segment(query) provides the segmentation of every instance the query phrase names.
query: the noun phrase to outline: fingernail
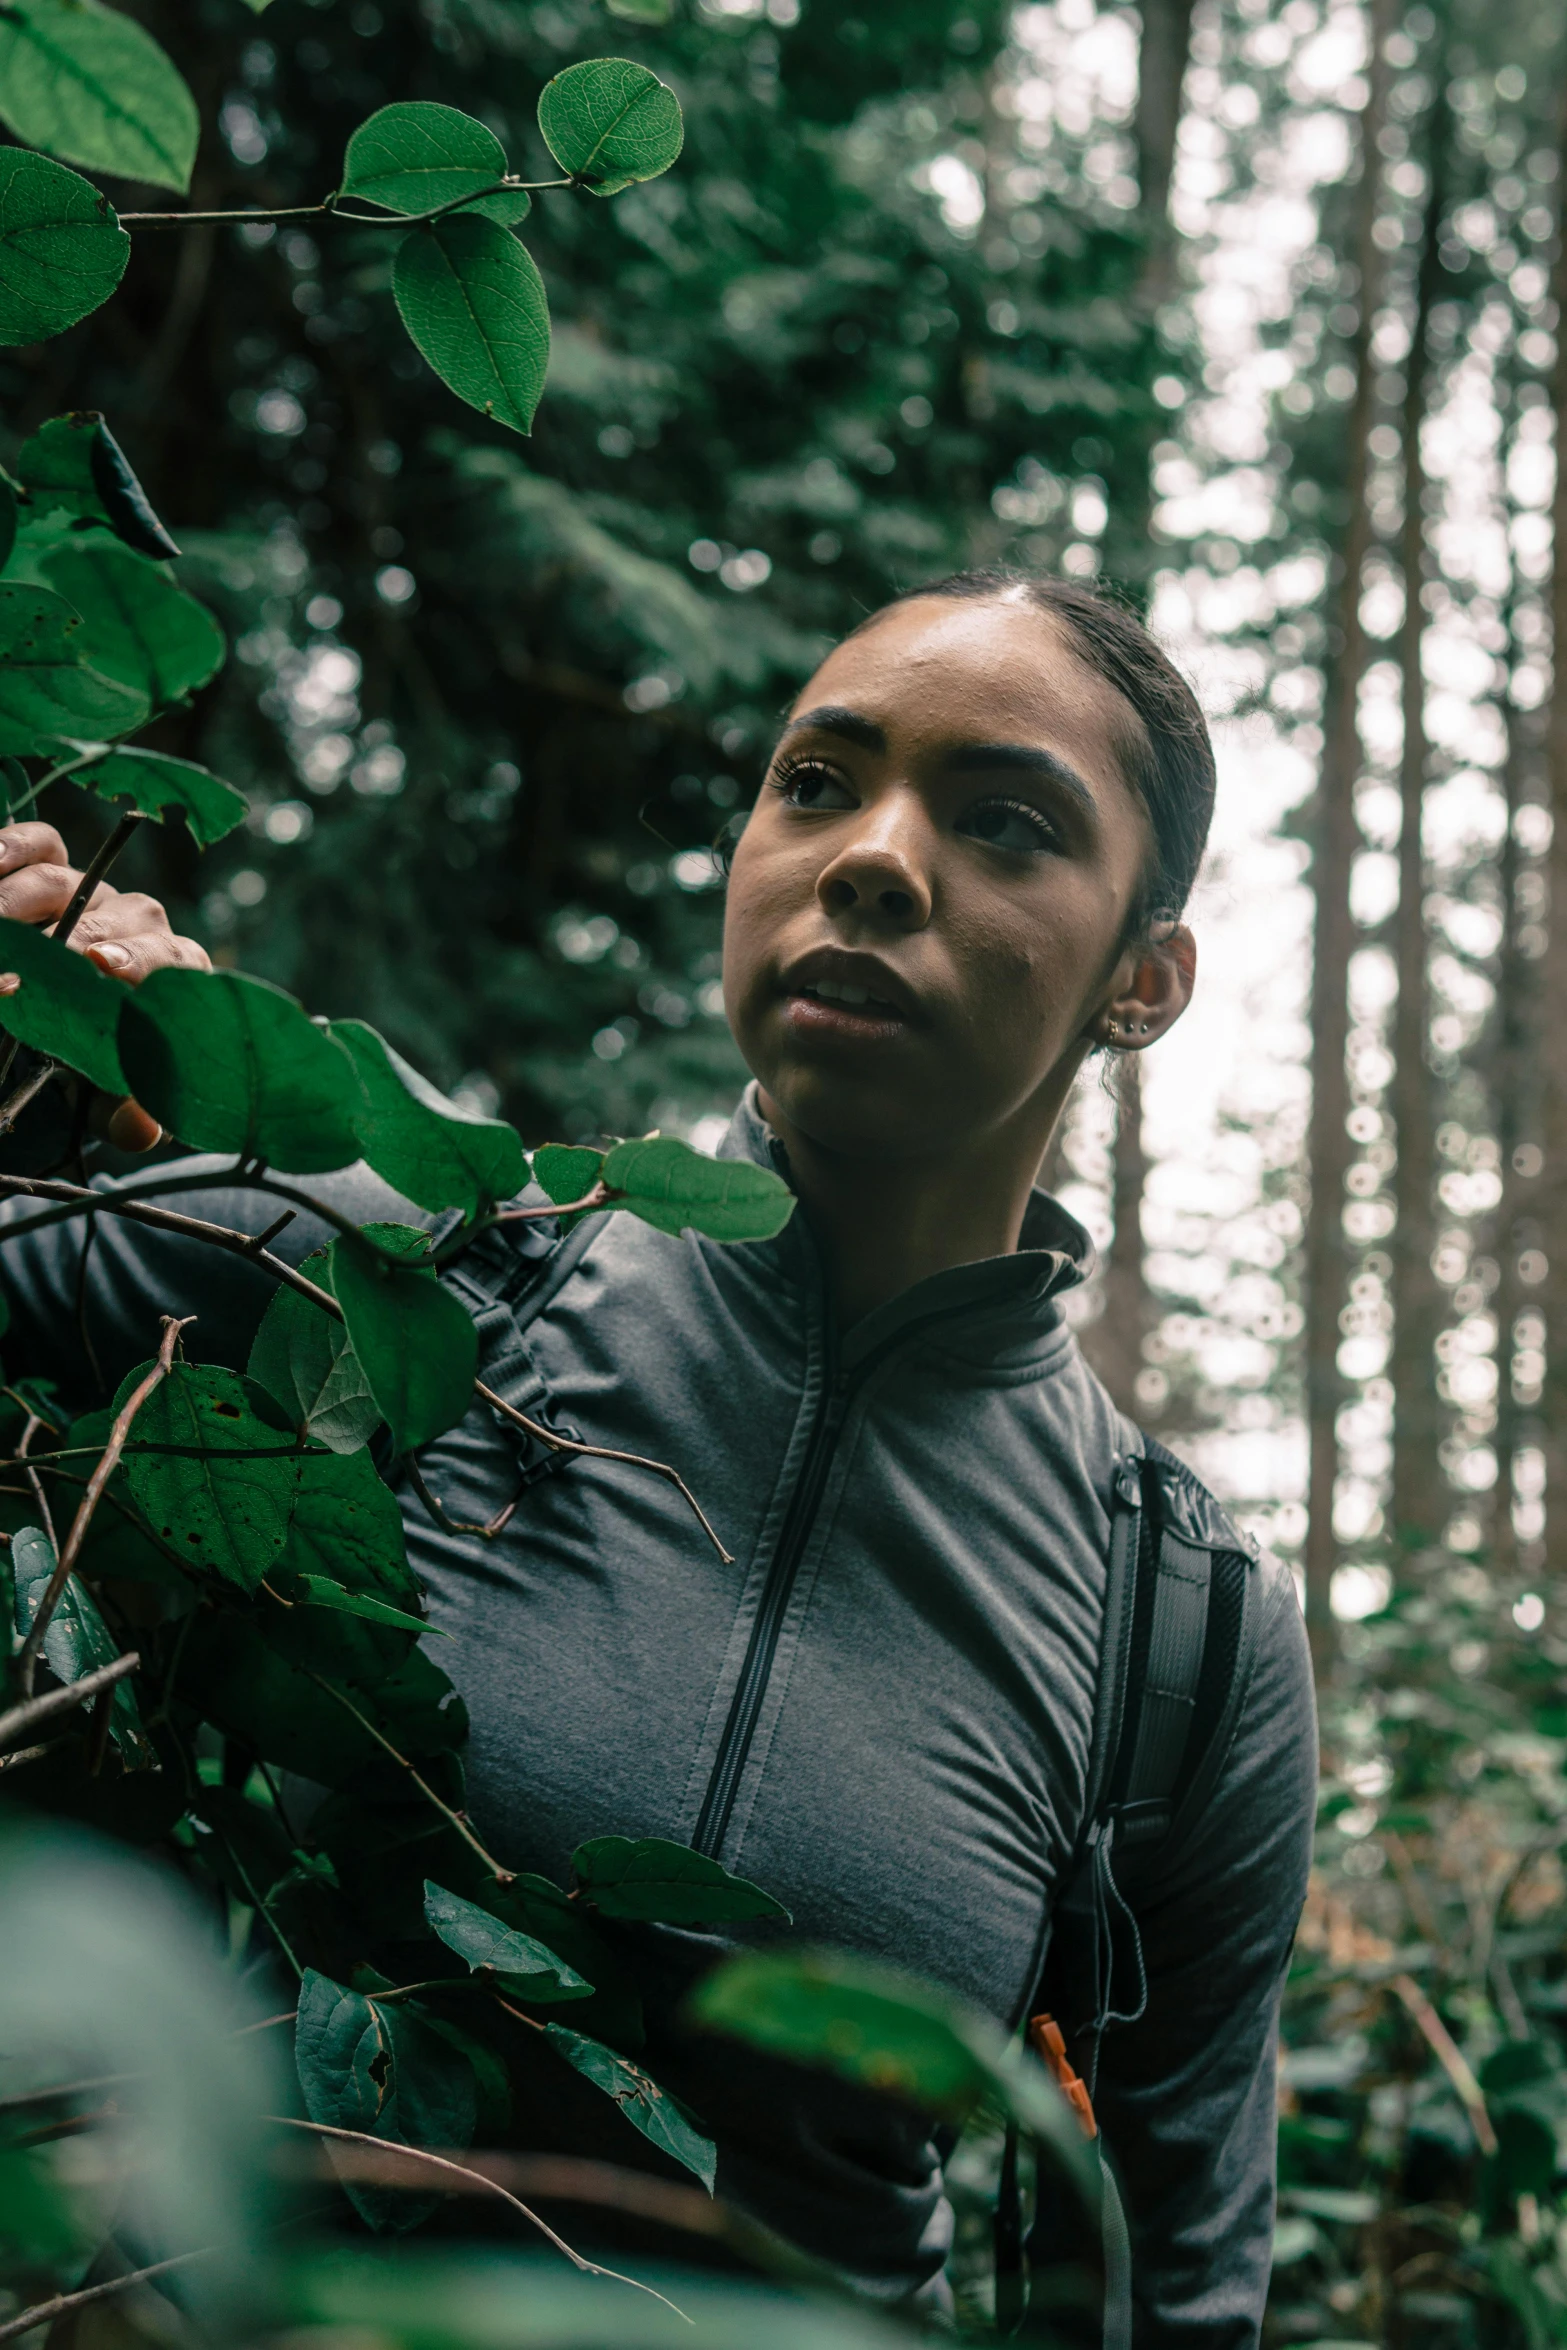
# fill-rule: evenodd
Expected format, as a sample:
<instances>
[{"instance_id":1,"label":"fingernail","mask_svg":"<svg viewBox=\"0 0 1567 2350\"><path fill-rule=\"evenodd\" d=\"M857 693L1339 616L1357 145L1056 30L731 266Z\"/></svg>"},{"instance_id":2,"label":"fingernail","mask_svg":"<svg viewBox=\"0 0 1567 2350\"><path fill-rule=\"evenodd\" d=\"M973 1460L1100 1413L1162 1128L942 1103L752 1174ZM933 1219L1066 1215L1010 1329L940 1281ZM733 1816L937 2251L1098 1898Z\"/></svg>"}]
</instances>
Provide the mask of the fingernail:
<instances>
[{"instance_id":1,"label":"fingernail","mask_svg":"<svg viewBox=\"0 0 1567 2350\"><path fill-rule=\"evenodd\" d=\"M18 991L21 985L20 975L13 973L0 974L0 995L8 996Z\"/></svg>"},{"instance_id":2,"label":"fingernail","mask_svg":"<svg viewBox=\"0 0 1567 2350\"><path fill-rule=\"evenodd\" d=\"M119 943L109 942L93 945L87 952L102 967L112 970L120 970L128 967L132 959L128 949Z\"/></svg>"}]
</instances>

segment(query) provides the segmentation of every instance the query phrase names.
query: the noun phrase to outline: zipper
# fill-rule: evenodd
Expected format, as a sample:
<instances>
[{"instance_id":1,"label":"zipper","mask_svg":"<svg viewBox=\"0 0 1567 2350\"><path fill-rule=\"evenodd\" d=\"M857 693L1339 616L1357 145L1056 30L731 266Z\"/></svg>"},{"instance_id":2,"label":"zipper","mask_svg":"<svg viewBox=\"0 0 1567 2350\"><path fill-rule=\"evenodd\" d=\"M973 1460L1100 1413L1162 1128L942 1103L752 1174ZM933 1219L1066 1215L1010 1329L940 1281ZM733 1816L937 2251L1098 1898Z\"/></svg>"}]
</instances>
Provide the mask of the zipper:
<instances>
[{"instance_id":1,"label":"zipper","mask_svg":"<svg viewBox=\"0 0 1567 2350\"><path fill-rule=\"evenodd\" d=\"M859 1363L852 1382L836 1365L836 1348L829 1324L826 1345L826 1379L799 1476L767 1573L745 1656L692 1839L692 1848L716 1859L722 1849L756 1728L799 1565L808 1542L850 1395L893 1352L935 1322L969 1311L967 1305L936 1310L890 1336Z\"/></svg>"}]
</instances>

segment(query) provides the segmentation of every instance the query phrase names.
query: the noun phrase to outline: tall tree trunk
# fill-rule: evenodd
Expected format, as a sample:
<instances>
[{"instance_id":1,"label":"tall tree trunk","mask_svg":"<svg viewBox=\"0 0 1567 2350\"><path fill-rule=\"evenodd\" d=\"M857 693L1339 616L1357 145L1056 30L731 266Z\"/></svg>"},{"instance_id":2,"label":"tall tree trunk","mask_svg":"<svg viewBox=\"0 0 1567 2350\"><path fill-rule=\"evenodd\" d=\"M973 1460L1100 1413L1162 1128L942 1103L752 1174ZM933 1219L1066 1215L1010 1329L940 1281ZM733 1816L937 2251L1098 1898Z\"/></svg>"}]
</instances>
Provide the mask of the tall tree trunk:
<instances>
[{"instance_id":1,"label":"tall tree trunk","mask_svg":"<svg viewBox=\"0 0 1567 2350\"><path fill-rule=\"evenodd\" d=\"M1438 1456L1440 1422L1434 1355L1441 1304L1431 1262L1435 1233L1432 1099L1426 1049L1429 1014L1422 823L1427 761L1422 659L1424 635L1425 476L1420 443L1427 402L1430 313L1437 297L1447 116L1441 88L1447 76L1438 62L1438 92L1428 126L1428 193L1423 223L1402 423L1404 512L1401 549L1405 604L1400 650L1403 733L1398 909L1394 934L1398 982L1391 1100L1397 1141L1396 1224L1393 1248L1394 1416L1391 1511L1394 1542L1406 1551L1428 1546L1438 1535L1443 1483Z\"/></svg>"},{"instance_id":2,"label":"tall tree trunk","mask_svg":"<svg viewBox=\"0 0 1567 2350\"><path fill-rule=\"evenodd\" d=\"M1138 95L1133 125L1141 208L1149 240L1140 297L1151 306L1168 298L1174 283L1175 259L1168 214L1194 0L1142 0Z\"/></svg>"},{"instance_id":3,"label":"tall tree trunk","mask_svg":"<svg viewBox=\"0 0 1567 2350\"><path fill-rule=\"evenodd\" d=\"M1310 1203L1305 1255L1308 1478L1305 1565L1307 1618L1314 1650L1321 1659L1331 1648L1330 1584L1335 1560L1333 1505L1338 1463L1336 1420L1340 1397L1337 1355L1345 1270L1342 1207L1348 1159L1347 1112L1348 965L1355 936L1349 901L1351 869L1358 837L1353 798L1360 762L1358 692L1366 664L1366 642L1360 619L1362 575L1370 540L1367 484L1376 372L1370 349L1372 321L1380 299L1382 256L1374 237L1380 180L1379 135L1386 122L1389 75L1384 50L1392 16L1391 0L1372 0L1368 97L1360 119L1361 170L1353 240L1359 272L1356 327L1350 345L1356 386L1347 423L1346 518L1340 554L1313 848L1314 940L1310 1014L1313 1045L1313 1086L1308 1148Z\"/></svg>"},{"instance_id":4,"label":"tall tree trunk","mask_svg":"<svg viewBox=\"0 0 1567 2350\"><path fill-rule=\"evenodd\" d=\"M1113 1161L1113 1237L1104 1263L1104 1313L1083 1331L1083 1351L1119 1407L1131 1417L1149 1418L1147 1408L1139 1409L1135 1391L1145 1340L1155 1320L1155 1306L1146 1281L1141 1223L1141 1205L1147 1170L1142 1135L1141 1068L1139 1056L1130 1052L1121 1058L1117 1071L1117 1123Z\"/></svg>"},{"instance_id":5,"label":"tall tree trunk","mask_svg":"<svg viewBox=\"0 0 1567 2350\"><path fill-rule=\"evenodd\" d=\"M1554 685L1545 732L1546 767L1553 829L1548 857L1549 927L1538 992L1545 1007L1538 1064L1542 1090L1544 1167L1540 1189L1540 1214L1547 1269L1542 1298L1546 1322L1547 1375L1541 1414L1546 1462L1547 1572L1556 1577L1567 1568L1567 1022L1561 1014L1567 1003L1567 196L1563 194L1551 288L1558 312L1557 354L1551 382L1558 458L1552 516L1552 569L1550 592ZM1558 152L1567 165L1567 86L1559 101Z\"/></svg>"},{"instance_id":6,"label":"tall tree trunk","mask_svg":"<svg viewBox=\"0 0 1567 2350\"><path fill-rule=\"evenodd\" d=\"M1503 776L1507 823L1498 861L1498 882L1503 911L1491 1060L1493 1112L1501 1165L1502 1195L1496 1218L1497 1292L1497 1416L1494 1445L1498 1465L1491 1536L1491 1565L1504 1578L1519 1565L1512 1509L1514 1464L1520 1441L1520 1415L1512 1393L1513 1330L1524 1299L1519 1273L1520 1240L1518 1228L1527 1198L1532 1204L1534 1187L1520 1172L1518 1156L1528 1125L1525 1093L1530 1052L1529 976L1520 945L1519 880L1522 860L1515 822L1522 797L1524 750L1522 717L1509 696L1505 708L1508 747Z\"/></svg>"}]
</instances>

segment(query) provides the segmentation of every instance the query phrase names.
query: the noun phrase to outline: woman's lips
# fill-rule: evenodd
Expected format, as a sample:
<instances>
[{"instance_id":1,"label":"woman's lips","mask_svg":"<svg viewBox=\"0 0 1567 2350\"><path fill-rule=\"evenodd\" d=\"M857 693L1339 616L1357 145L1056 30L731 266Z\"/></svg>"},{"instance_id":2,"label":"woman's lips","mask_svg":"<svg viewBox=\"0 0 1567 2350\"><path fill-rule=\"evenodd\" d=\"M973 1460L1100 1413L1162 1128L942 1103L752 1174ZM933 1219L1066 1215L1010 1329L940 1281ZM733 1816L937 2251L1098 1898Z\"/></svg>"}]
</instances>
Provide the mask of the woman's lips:
<instances>
[{"instance_id":1,"label":"woman's lips","mask_svg":"<svg viewBox=\"0 0 1567 2350\"><path fill-rule=\"evenodd\" d=\"M910 1024L901 1010L864 990L839 983L825 981L786 993L783 1010L785 1020L798 1035L861 1041L884 1041L904 1032Z\"/></svg>"}]
</instances>

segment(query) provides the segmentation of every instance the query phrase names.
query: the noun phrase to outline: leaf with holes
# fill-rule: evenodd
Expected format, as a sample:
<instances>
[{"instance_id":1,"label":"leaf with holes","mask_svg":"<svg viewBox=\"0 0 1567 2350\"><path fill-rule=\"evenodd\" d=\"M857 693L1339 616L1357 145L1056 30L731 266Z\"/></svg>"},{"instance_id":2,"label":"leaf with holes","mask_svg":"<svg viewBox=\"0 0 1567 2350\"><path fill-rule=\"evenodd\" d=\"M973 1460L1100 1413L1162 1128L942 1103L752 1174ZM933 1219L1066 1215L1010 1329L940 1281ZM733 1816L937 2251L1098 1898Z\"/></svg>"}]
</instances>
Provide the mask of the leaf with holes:
<instances>
[{"instance_id":1,"label":"leaf with holes","mask_svg":"<svg viewBox=\"0 0 1567 2350\"><path fill-rule=\"evenodd\" d=\"M572 1856L572 1873L580 1895L604 1916L705 1926L747 1919L774 1918L790 1923L789 1911L759 1886L730 1874L719 1861L664 1838L632 1840L614 1835L593 1839L579 1846Z\"/></svg>"},{"instance_id":2,"label":"leaf with holes","mask_svg":"<svg viewBox=\"0 0 1567 2350\"><path fill-rule=\"evenodd\" d=\"M286 1547L279 1565L302 1575L331 1578L353 1590L405 1610L418 1607L420 1588L408 1563L402 1515L394 1493L377 1471L369 1453L363 1448L343 1455L310 1453L301 1459Z\"/></svg>"},{"instance_id":3,"label":"leaf with holes","mask_svg":"<svg viewBox=\"0 0 1567 2350\"><path fill-rule=\"evenodd\" d=\"M81 616L80 654L99 672L144 696L153 710L163 709L208 682L222 665L226 648L223 632L207 608L176 586L161 567L115 542L100 541L58 548L42 560L49 581Z\"/></svg>"},{"instance_id":4,"label":"leaf with holes","mask_svg":"<svg viewBox=\"0 0 1567 2350\"><path fill-rule=\"evenodd\" d=\"M683 142L682 114L674 93L647 68L627 59L593 59L569 67L546 84L538 103L539 127L552 154L565 171L596 195L608 196L665 172L679 157Z\"/></svg>"},{"instance_id":5,"label":"leaf with holes","mask_svg":"<svg viewBox=\"0 0 1567 2350\"><path fill-rule=\"evenodd\" d=\"M302 1459L291 1437L257 1415L249 1382L227 1369L177 1363L138 1412L124 1458L127 1486L154 1532L192 1563L249 1592L257 1587L287 1540ZM119 1411L148 1366L128 1374L114 1403Z\"/></svg>"},{"instance_id":6,"label":"leaf with holes","mask_svg":"<svg viewBox=\"0 0 1567 2350\"><path fill-rule=\"evenodd\" d=\"M119 984L104 977L86 958L31 925L0 918L0 972L15 973L22 982L17 992L0 998L0 1026L19 1041L58 1060L105 1091L120 1096L128 1092L115 1039L125 993Z\"/></svg>"},{"instance_id":7,"label":"leaf with holes","mask_svg":"<svg viewBox=\"0 0 1567 2350\"><path fill-rule=\"evenodd\" d=\"M470 1404L477 1363L477 1334L471 1317L453 1293L443 1288L430 1270L390 1263L358 1237L340 1236L331 1246L331 1286L344 1314L349 1336L372 1393L399 1451L414 1450L462 1420Z\"/></svg>"},{"instance_id":8,"label":"leaf with holes","mask_svg":"<svg viewBox=\"0 0 1567 2350\"><path fill-rule=\"evenodd\" d=\"M151 35L128 16L88 0L11 0L0 19L0 119L26 145L44 149L85 168L184 193L188 188L199 135L198 108L183 78Z\"/></svg>"},{"instance_id":9,"label":"leaf with holes","mask_svg":"<svg viewBox=\"0 0 1567 2350\"><path fill-rule=\"evenodd\" d=\"M432 368L462 400L489 416L525 434L529 433L548 367L550 336L547 300L537 267L518 241L492 221L454 215L414 230L399 246L394 265L393 292L407 332Z\"/></svg>"},{"instance_id":10,"label":"leaf with holes","mask_svg":"<svg viewBox=\"0 0 1567 2350\"><path fill-rule=\"evenodd\" d=\"M710 1159L675 1138L658 1136L618 1144L604 1157L603 1180L614 1196L612 1203L671 1235L690 1229L724 1242L763 1241L776 1235L788 1221L796 1202L782 1177L748 1159Z\"/></svg>"},{"instance_id":11,"label":"leaf with holes","mask_svg":"<svg viewBox=\"0 0 1567 2350\"><path fill-rule=\"evenodd\" d=\"M87 766L74 770L70 781L107 803L127 802L138 811L159 821L173 813L181 814L198 847L212 846L245 820L249 804L243 793L205 768L185 760L131 746L121 746Z\"/></svg>"},{"instance_id":12,"label":"leaf with holes","mask_svg":"<svg viewBox=\"0 0 1567 2350\"><path fill-rule=\"evenodd\" d=\"M105 197L75 173L36 154L12 148L0 152L0 346L24 346L56 335L97 309L116 290L129 259L130 241Z\"/></svg>"},{"instance_id":13,"label":"leaf with holes","mask_svg":"<svg viewBox=\"0 0 1567 2350\"><path fill-rule=\"evenodd\" d=\"M713 2192L717 2155L716 2146L697 2129L670 2095L629 2059L598 2042L560 2025L546 2025L546 2039L562 2058L613 2100L626 2120L652 2144L694 2173L709 2192Z\"/></svg>"},{"instance_id":14,"label":"leaf with holes","mask_svg":"<svg viewBox=\"0 0 1567 2350\"><path fill-rule=\"evenodd\" d=\"M234 972L203 973L165 968L154 971L122 1005L118 1038L122 1064L136 1099L171 1133L193 1148L246 1154L289 1173L332 1171L355 1162L360 1152L354 1125L364 1100L347 1053L280 988Z\"/></svg>"},{"instance_id":15,"label":"leaf with holes","mask_svg":"<svg viewBox=\"0 0 1567 2350\"><path fill-rule=\"evenodd\" d=\"M99 673L83 661L83 624L70 604L47 588L0 582L0 752L22 756L46 751L74 737L110 738L144 723L150 707L145 694Z\"/></svg>"},{"instance_id":16,"label":"leaf with holes","mask_svg":"<svg viewBox=\"0 0 1567 2350\"><path fill-rule=\"evenodd\" d=\"M396 102L380 110L355 130L347 146L341 195L373 202L396 214L420 214L486 189L494 191L509 169L501 142L484 124L454 108L430 101ZM531 207L531 198L525 189L493 192L462 208L507 226L522 221Z\"/></svg>"},{"instance_id":17,"label":"leaf with holes","mask_svg":"<svg viewBox=\"0 0 1567 2350\"><path fill-rule=\"evenodd\" d=\"M539 2004L591 1998L595 1987L549 1947L477 1905L427 1880L424 1889L424 1915L433 1932L475 1971L493 1977L498 1986L526 2002Z\"/></svg>"},{"instance_id":18,"label":"leaf with holes","mask_svg":"<svg viewBox=\"0 0 1567 2350\"><path fill-rule=\"evenodd\" d=\"M62 511L80 520L101 522L132 549L158 560L177 557L179 549L152 508L144 490L98 411L76 411L48 421L21 446L16 470L39 518Z\"/></svg>"},{"instance_id":19,"label":"leaf with holes","mask_svg":"<svg viewBox=\"0 0 1567 2350\"><path fill-rule=\"evenodd\" d=\"M511 1198L525 1186L527 1169L519 1135L505 1122L458 1108L393 1051L375 1030L360 1021L334 1021L330 1032L347 1052L357 1071L367 1104L356 1125L365 1160L397 1193L434 1213L459 1206L470 1217L497 1201Z\"/></svg>"},{"instance_id":20,"label":"leaf with holes","mask_svg":"<svg viewBox=\"0 0 1567 2350\"><path fill-rule=\"evenodd\" d=\"M59 1682L68 1685L112 1662L122 1653L107 1629L95 1599L75 1573L68 1580L46 1628L41 1647L42 1658ZM18 1640L26 1637L56 1566L56 1551L46 1532L37 1527L22 1527L12 1537L10 1557L14 1583L14 1624ZM132 1681L128 1678L115 1684L110 1717L110 1737L130 1770L155 1768L156 1755L144 1731Z\"/></svg>"},{"instance_id":21,"label":"leaf with holes","mask_svg":"<svg viewBox=\"0 0 1567 2350\"><path fill-rule=\"evenodd\" d=\"M471 2143L478 2108L473 2070L463 2055L403 2003L381 2003L307 1968L299 1991L294 2049L297 2072L309 2117L318 2124L363 2132L389 2141L460 2153ZM364 2187L344 2181L345 2191L369 2226L406 2231L433 2211L439 2198Z\"/></svg>"}]
</instances>

